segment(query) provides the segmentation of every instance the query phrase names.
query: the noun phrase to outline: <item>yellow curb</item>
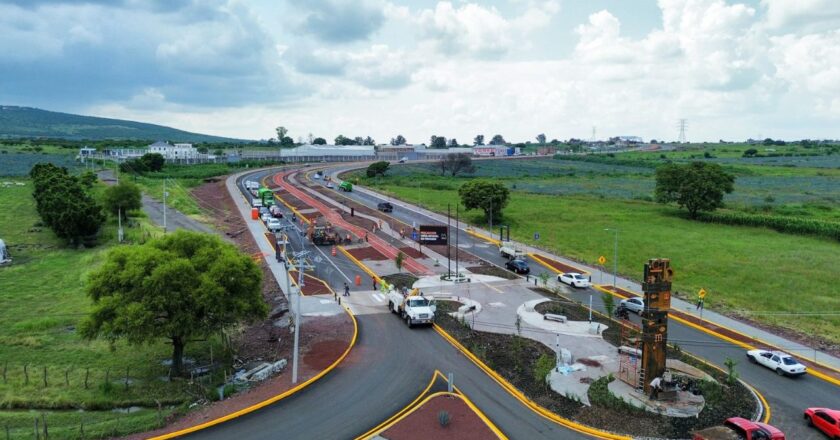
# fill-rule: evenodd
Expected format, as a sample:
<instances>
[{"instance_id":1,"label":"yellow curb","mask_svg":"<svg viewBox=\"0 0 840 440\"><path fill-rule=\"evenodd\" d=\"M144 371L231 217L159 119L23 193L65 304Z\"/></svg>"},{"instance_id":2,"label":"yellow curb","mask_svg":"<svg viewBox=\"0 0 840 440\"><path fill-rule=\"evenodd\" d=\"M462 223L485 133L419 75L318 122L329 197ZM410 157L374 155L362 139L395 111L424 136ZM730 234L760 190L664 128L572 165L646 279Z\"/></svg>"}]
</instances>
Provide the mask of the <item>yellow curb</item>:
<instances>
[{"instance_id":1,"label":"yellow curb","mask_svg":"<svg viewBox=\"0 0 840 440\"><path fill-rule=\"evenodd\" d=\"M501 386L512 396L518 400L524 405L539 415L565 427L580 433L592 436L596 438L615 440L632 440L632 437L607 432L575 422L555 414L543 407L532 401L523 394L505 379L485 364L462 345L438 325L434 324L434 330L493 379Z\"/></svg>"},{"instance_id":2,"label":"yellow curb","mask_svg":"<svg viewBox=\"0 0 840 440\"><path fill-rule=\"evenodd\" d=\"M446 380L445 378L439 370L435 370L429 383L424 389L414 400L387 419L373 428L356 438L356 440L361 440L370 438L378 434L394 424L396 419L415 406L415 404L425 396L434 384L438 377Z\"/></svg>"},{"instance_id":3,"label":"yellow curb","mask_svg":"<svg viewBox=\"0 0 840 440\"><path fill-rule=\"evenodd\" d=\"M388 429L416 411L433 398L445 396L461 399L500 440L508 440L508 437L503 434L500 429L493 424L472 402L459 392L457 393L444 392L431 393L418 404L406 412L403 413L386 425L370 436L364 438L369 438L382 432Z\"/></svg>"},{"instance_id":4,"label":"yellow curb","mask_svg":"<svg viewBox=\"0 0 840 440\"><path fill-rule=\"evenodd\" d=\"M552 266L547 262L540 255L533 253L528 253L528 257L529 256L540 264L552 271L559 274L563 274L565 272L560 271L556 268ZM590 272L581 269L573 265L562 263L565 265L573 268L579 273L583 274L590 275Z\"/></svg>"},{"instance_id":5,"label":"yellow curb","mask_svg":"<svg viewBox=\"0 0 840 440\"><path fill-rule=\"evenodd\" d=\"M344 246L336 246L345 256L362 269L362 270L373 278L376 279L377 283L381 283L382 281L380 277L373 272L373 271L347 251Z\"/></svg>"},{"instance_id":6,"label":"yellow curb","mask_svg":"<svg viewBox=\"0 0 840 440\"><path fill-rule=\"evenodd\" d=\"M497 245L498 245L502 242L493 238L477 232L474 229L470 228L465 229L465 230L468 234Z\"/></svg>"},{"instance_id":7,"label":"yellow curb","mask_svg":"<svg viewBox=\"0 0 840 440\"><path fill-rule=\"evenodd\" d=\"M337 367L347 356L357 341L358 333L358 323L352 311L347 306L341 306L351 319L353 326L353 336L348 346L339 358L326 368L313 377L291 389L275 396L253 405L218 418L192 427L155 437L149 440L162 440L174 438L211 427L250 413L279 401L296 393L302 390L316 381Z\"/></svg>"},{"instance_id":8,"label":"yellow curb","mask_svg":"<svg viewBox=\"0 0 840 440\"><path fill-rule=\"evenodd\" d=\"M756 346L736 340L717 332L680 317L672 313L669 313L669 318L700 331L748 350L758 349ZM722 328L769 347L774 347L774 345L753 337L747 335L727 327L704 319L698 318L704 322ZM806 373L840 387L840 379L835 378L818 371L809 368ZM606 289L599 285L593 285L596 289L620 298L624 297ZM828 370L840 372L832 367L821 363L808 360L812 363ZM641 296L634 292L624 289L634 295ZM673 309L674 311L681 312L677 309Z\"/></svg>"}]
</instances>

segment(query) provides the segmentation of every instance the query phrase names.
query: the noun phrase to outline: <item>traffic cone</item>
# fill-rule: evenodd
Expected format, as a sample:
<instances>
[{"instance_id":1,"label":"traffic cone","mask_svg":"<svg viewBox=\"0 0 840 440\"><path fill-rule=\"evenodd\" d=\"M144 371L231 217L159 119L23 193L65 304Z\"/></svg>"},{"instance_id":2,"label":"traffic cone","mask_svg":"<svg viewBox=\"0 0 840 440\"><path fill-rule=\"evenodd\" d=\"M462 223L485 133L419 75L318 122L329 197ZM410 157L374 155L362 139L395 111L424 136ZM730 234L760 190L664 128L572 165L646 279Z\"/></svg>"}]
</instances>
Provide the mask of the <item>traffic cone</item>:
<instances>
[{"instance_id":1,"label":"traffic cone","mask_svg":"<svg viewBox=\"0 0 840 440\"><path fill-rule=\"evenodd\" d=\"M333 257L337 255L337 251L335 246L334 247L333 245L331 253Z\"/></svg>"}]
</instances>

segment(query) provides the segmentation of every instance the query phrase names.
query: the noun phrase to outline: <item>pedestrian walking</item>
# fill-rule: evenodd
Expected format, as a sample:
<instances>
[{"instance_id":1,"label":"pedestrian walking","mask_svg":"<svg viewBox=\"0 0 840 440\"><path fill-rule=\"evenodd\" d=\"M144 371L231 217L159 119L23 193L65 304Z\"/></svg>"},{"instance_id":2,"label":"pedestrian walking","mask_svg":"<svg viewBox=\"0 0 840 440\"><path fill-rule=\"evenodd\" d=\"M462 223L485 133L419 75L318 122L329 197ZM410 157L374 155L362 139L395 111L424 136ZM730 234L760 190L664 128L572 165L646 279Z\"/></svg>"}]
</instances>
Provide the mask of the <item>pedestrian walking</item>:
<instances>
[{"instance_id":1,"label":"pedestrian walking","mask_svg":"<svg viewBox=\"0 0 840 440\"><path fill-rule=\"evenodd\" d=\"M703 310L704 306L704 299L699 299L696 306L696 310L699 311Z\"/></svg>"},{"instance_id":2,"label":"pedestrian walking","mask_svg":"<svg viewBox=\"0 0 840 440\"><path fill-rule=\"evenodd\" d=\"M368 242L368 235L366 232L364 238L365 242Z\"/></svg>"},{"instance_id":3,"label":"pedestrian walking","mask_svg":"<svg viewBox=\"0 0 840 440\"><path fill-rule=\"evenodd\" d=\"M350 290L349 286L345 281L344 286L344 292L343 296L349 297L350 295Z\"/></svg>"},{"instance_id":4,"label":"pedestrian walking","mask_svg":"<svg viewBox=\"0 0 840 440\"><path fill-rule=\"evenodd\" d=\"M376 291L377 289L377 283L376 278L372 278L373 286L373 290Z\"/></svg>"}]
</instances>

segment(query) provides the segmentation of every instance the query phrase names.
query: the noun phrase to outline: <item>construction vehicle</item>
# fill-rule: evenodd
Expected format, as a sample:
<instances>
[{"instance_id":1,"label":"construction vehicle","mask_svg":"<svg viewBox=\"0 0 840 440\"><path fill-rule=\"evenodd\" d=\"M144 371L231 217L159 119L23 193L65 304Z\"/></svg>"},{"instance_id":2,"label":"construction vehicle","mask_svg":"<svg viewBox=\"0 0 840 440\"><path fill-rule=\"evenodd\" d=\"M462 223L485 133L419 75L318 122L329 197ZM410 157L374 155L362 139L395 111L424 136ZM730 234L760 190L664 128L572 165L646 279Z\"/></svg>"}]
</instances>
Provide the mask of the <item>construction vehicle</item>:
<instances>
[{"instance_id":1,"label":"construction vehicle","mask_svg":"<svg viewBox=\"0 0 840 440\"><path fill-rule=\"evenodd\" d=\"M323 226L318 225L316 221L313 221L309 226L307 230L307 236L314 245L335 245L338 241L338 235L329 222L328 222Z\"/></svg>"},{"instance_id":2,"label":"construction vehicle","mask_svg":"<svg viewBox=\"0 0 840 440\"><path fill-rule=\"evenodd\" d=\"M352 192L353 184L348 181L344 181L339 185L338 189L347 192Z\"/></svg>"},{"instance_id":3,"label":"construction vehicle","mask_svg":"<svg viewBox=\"0 0 840 440\"><path fill-rule=\"evenodd\" d=\"M522 259L527 254L523 251L513 244L513 242L507 241L503 241L499 246L499 251L501 256L512 260L517 259Z\"/></svg>"},{"instance_id":4,"label":"construction vehicle","mask_svg":"<svg viewBox=\"0 0 840 440\"><path fill-rule=\"evenodd\" d=\"M258 190L258 195L261 201L262 201L262 205L268 207L274 204L274 192L267 188L263 187Z\"/></svg>"},{"instance_id":5,"label":"construction vehicle","mask_svg":"<svg viewBox=\"0 0 840 440\"><path fill-rule=\"evenodd\" d=\"M409 328L417 324L433 324L436 310L435 300L426 297L416 289L409 293L402 293L391 286L388 290L387 296L389 301L388 306L391 312L399 315L405 321Z\"/></svg>"}]
</instances>

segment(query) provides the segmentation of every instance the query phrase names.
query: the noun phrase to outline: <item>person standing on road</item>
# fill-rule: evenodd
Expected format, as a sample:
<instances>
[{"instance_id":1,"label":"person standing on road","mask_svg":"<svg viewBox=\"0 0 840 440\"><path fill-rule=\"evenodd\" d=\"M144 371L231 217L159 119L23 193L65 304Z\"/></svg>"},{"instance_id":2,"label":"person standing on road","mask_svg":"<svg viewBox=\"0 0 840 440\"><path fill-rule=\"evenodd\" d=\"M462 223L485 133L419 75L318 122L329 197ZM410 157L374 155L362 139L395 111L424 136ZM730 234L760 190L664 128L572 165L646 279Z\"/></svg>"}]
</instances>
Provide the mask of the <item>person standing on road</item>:
<instances>
[{"instance_id":1,"label":"person standing on road","mask_svg":"<svg viewBox=\"0 0 840 440\"><path fill-rule=\"evenodd\" d=\"M345 281L344 286L344 292L343 296L349 297L350 295L350 290L349 286Z\"/></svg>"},{"instance_id":2,"label":"person standing on road","mask_svg":"<svg viewBox=\"0 0 840 440\"><path fill-rule=\"evenodd\" d=\"M651 391L650 399L655 401L658 397L659 393L661 389L661 379L660 377L656 377L651 381L650 385Z\"/></svg>"},{"instance_id":3,"label":"person standing on road","mask_svg":"<svg viewBox=\"0 0 840 440\"><path fill-rule=\"evenodd\" d=\"M376 291L377 289L377 283L376 278L372 278L373 282L373 290Z\"/></svg>"}]
</instances>

